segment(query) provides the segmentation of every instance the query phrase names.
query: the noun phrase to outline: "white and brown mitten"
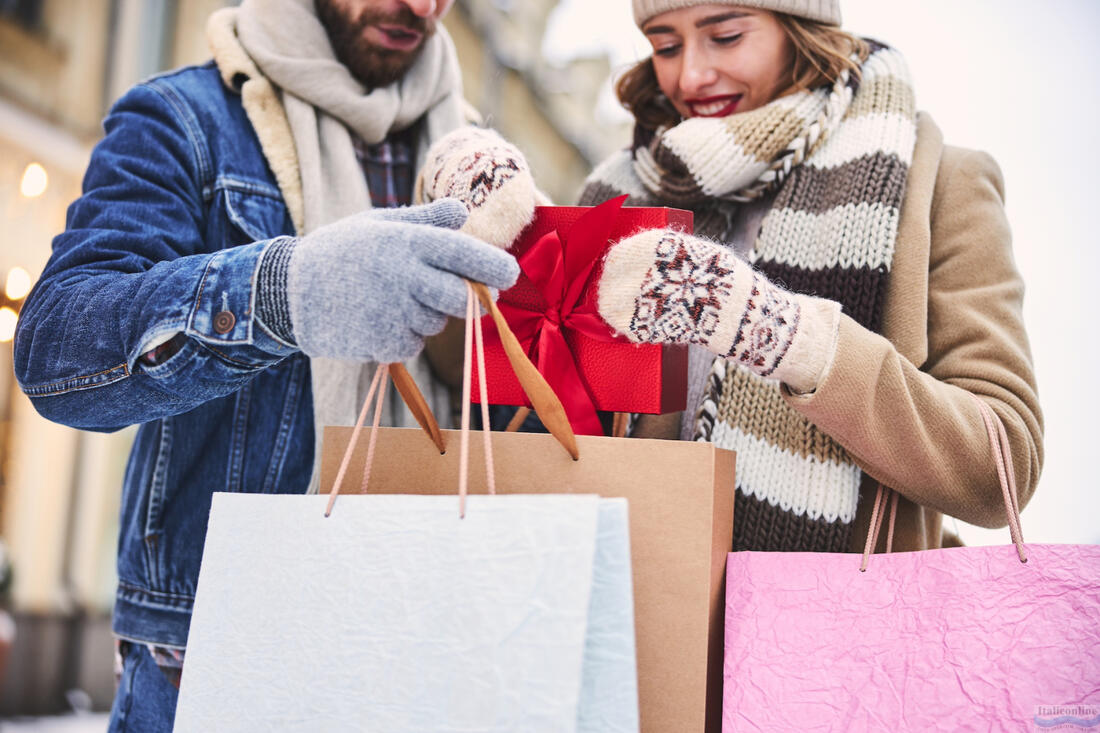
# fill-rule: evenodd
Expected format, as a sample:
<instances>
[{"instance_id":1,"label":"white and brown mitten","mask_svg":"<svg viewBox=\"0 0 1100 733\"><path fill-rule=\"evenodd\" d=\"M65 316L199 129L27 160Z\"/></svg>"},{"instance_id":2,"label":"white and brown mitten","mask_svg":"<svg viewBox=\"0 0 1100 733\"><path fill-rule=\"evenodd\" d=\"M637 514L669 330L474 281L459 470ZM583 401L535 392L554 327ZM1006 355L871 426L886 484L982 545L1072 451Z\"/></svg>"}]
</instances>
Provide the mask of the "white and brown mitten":
<instances>
[{"instance_id":1,"label":"white and brown mitten","mask_svg":"<svg viewBox=\"0 0 1100 733\"><path fill-rule=\"evenodd\" d=\"M793 293L776 286L725 247L697 237L670 230L648 230L622 240L610 248L599 285L598 306L601 316L616 330L641 343L689 343L699 345L765 378L778 380L800 395L815 391L835 354L841 306L834 301Z\"/></svg>"},{"instance_id":2,"label":"white and brown mitten","mask_svg":"<svg viewBox=\"0 0 1100 733\"><path fill-rule=\"evenodd\" d=\"M455 198L466 204L470 215L460 231L506 250L532 220L536 204L548 203L536 187L526 160L519 150L493 130L469 126L457 129L436 141L428 151L425 164L418 177L416 187L417 199L425 203L444 198Z\"/></svg>"}]
</instances>

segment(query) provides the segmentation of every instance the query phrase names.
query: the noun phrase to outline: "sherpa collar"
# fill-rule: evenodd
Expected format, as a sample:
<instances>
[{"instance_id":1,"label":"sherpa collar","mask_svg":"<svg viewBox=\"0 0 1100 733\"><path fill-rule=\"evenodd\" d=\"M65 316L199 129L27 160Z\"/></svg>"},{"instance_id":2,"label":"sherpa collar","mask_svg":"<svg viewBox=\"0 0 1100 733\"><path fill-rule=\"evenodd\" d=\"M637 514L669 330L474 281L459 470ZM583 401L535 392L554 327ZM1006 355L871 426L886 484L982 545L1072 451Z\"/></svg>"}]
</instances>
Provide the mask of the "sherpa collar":
<instances>
[{"instance_id":1,"label":"sherpa collar","mask_svg":"<svg viewBox=\"0 0 1100 733\"><path fill-rule=\"evenodd\" d=\"M207 40L223 82L229 89L241 96L242 104L259 140L262 150L279 186L297 233L304 233L304 202L298 157L287 116L277 90L261 73L238 40L235 28L235 8L226 8L215 12L210 16L206 28Z\"/></svg>"}]
</instances>

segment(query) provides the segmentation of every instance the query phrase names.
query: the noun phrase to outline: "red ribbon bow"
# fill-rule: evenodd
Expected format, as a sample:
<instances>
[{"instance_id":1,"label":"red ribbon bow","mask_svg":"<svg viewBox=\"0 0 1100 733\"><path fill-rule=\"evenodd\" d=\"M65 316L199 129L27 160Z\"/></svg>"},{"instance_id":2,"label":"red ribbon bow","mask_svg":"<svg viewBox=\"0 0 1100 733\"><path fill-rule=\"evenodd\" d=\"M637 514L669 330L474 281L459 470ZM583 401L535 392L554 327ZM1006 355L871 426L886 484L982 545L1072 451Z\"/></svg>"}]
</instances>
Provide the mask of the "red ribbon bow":
<instances>
[{"instance_id":1,"label":"red ribbon bow","mask_svg":"<svg viewBox=\"0 0 1100 733\"><path fill-rule=\"evenodd\" d=\"M499 307L526 352L561 400L574 430L577 434L602 435L603 429L597 415L594 399L580 373L564 333L579 334L604 342L628 342L626 338L616 336L600 316L589 281L602 256L607 250L611 231L627 196L622 196L603 203L587 212L571 226L566 234L556 230L543 236L518 259L522 271L542 296L545 304L541 311L518 303L500 301ZM498 338L490 317L485 321L488 338Z\"/></svg>"}]
</instances>

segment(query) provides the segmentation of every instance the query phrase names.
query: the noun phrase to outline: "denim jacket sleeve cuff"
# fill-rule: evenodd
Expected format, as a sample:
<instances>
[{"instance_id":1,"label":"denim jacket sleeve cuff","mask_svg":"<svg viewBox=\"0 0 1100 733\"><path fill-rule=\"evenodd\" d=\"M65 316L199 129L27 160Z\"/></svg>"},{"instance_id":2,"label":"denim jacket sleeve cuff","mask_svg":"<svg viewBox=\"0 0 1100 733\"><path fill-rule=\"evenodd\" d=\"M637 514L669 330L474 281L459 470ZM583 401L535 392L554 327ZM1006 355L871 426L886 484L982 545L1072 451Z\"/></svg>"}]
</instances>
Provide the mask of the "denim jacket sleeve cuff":
<instances>
[{"instance_id":1,"label":"denim jacket sleeve cuff","mask_svg":"<svg viewBox=\"0 0 1100 733\"><path fill-rule=\"evenodd\" d=\"M185 333L217 351L250 361L278 360L298 351L298 347L276 336L256 317L257 282L259 266L264 251L280 238L220 251L210 258L200 280L193 305L189 314Z\"/></svg>"}]
</instances>

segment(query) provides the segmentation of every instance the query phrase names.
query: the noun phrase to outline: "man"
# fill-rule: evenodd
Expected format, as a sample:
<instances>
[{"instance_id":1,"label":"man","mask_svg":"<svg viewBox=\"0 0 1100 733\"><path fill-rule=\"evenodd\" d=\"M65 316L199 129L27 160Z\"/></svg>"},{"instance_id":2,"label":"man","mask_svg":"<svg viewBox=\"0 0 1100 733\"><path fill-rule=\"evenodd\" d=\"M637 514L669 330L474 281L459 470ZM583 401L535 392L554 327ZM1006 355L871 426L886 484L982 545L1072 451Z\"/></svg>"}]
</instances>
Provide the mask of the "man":
<instances>
[{"instance_id":1,"label":"man","mask_svg":"<svg viewBox=\"0 0 1100 733\"><path fill-rule=\"evenodd\" d=\"M55 239L53 254L23 312L15 345L18 382L44 417L79 428L104 431L140 424L123 485L114 631L120 640L121 677L110 730L170 731L212 491L302 493L314 473L316 423L335 422L354 409L361 363L406 360L419 354L424 338L441 330L447 316L465 312L465 277L507 289L519 274L512 256L459 231L468 214L462 203L445 199L420 207L380 210L409 204L415 168L431 142L466 122L453 46L438 24L452 0L316 0L245 0L240 7L216 12L207 28L215 61L153 78L129 91L113 108L86 175L83 194L69 210L67 230Z\"/></svg>"}]
</instances>

